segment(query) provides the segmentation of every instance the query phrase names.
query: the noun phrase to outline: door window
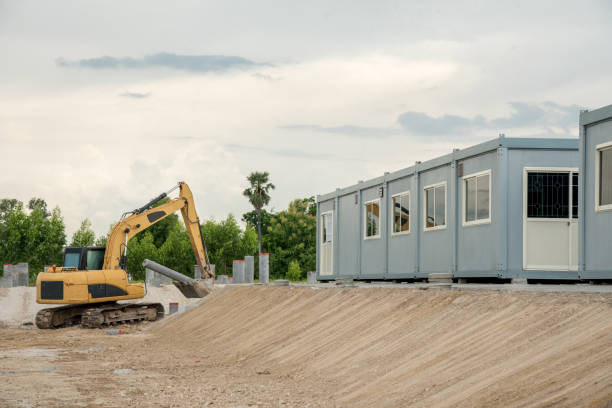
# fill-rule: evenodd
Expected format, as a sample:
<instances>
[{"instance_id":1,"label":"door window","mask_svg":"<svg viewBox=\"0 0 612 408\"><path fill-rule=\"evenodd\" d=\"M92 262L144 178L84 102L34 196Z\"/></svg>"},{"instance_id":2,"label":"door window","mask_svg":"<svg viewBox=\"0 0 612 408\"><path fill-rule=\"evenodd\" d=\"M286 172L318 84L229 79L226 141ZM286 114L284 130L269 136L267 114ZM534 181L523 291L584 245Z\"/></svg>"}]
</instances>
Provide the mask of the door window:
<instances>
[{"instance_id":1,"label":"door window","mask_svg":"<svg viewBox=\"0 0 612 408\"><path fill-rule=\"evenodd\" d=\"M331 214L324 214L321 216L322 222L322 243L331 243L333 239L333 233L332 218Z\"/></svg>"},{"instance_id":2,"label":"door window","mask_svg":"<svg viewBox=\"0 0 612 408\"><path fill-rule=\"evenodd\" d=\"M560 173L528 172L527 207L527 218L569 218L570 180L570 173Z\"/></svg>"}]
</instances>

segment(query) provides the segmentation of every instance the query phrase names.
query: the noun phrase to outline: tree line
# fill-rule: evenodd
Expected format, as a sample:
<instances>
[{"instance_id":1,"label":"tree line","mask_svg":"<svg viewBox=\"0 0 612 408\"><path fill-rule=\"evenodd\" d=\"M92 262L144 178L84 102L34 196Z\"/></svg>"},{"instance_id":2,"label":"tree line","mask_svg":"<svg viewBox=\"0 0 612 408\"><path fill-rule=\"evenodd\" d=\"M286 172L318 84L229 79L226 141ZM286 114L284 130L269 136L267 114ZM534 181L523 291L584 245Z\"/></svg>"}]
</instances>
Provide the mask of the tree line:
<instances>
[{"instance_id":1,"label":"tree line","mask_svg":"<svg viewBox=\"0 0 612 408\"><path fill-rule=\"evenodd\" d=\"M286 210L276 212L263 209L270 201L269 193L274 187L268 180L268 172L254 172L248 177L251 188L243 192L255 209L242 215L242 220L247 226L243 229L232 214L219 221L212 219L205 221L201 226L210 262L216 266L216 275L231 275L232 261L262 252L270 252L270 277L276 279L285 277L294 280L305 279L306 271L315 269L316 249L316 205L313 197L296 199L291 202ZM68 244L63 217L58 206L50 212L44 199L32 198L26 205L15 199L0 199L0 260L2 264L28 262L31 282L35 281L37 275L46 265L62 266L64 246L105 246L108 234L96 237L89 219L84 219ZM195 260L186 230L176 214L172 214L131 239L128 244L127 272L136 280L144 280L145 272L141 264L146 257L189 276L193 276Z\"/></svg>"}]
</instances>

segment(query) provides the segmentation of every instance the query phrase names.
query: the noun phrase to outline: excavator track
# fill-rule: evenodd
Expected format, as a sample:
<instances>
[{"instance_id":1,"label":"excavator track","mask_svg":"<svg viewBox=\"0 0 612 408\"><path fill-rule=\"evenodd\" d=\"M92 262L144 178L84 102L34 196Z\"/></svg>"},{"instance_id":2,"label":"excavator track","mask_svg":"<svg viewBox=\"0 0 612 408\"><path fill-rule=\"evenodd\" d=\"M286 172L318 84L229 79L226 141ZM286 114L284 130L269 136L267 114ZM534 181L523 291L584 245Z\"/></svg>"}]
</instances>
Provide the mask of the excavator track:
<instances>
[{"instance_id":1,"label":"excavator track","mask_svg":"<svg viewBox=\"0 0 612 408\"><path fill-rule=\"evenodd\" d=\"M82 314L86 307L81 305L68 305L59 307L41 309L37 314L35 320L36 326L40 329L51 329L78 324L80 323Z\"/></svg>"},{"instance_id":2,"label":"excavator track","mask_svg":"<svg viewBox=\"0 0 612 408\"><path fill-rule=\"evenodd\" d=\"M164 309L162 305L158 303L122 304L112 302L95 305L70 305L52 308L43 309L38 312L35 319L36 325L39 329L51 329L78 324L85 328L98 328L107 325L143 321L143 320L154 321L164 316Z\"/></svg>"},{"instance_id":3,"label":"excavator track","mask_svg":"<svg viewBox=\"0 0 612 408\"><path fill-rule=\"evenodd\" d=\"M162 305L157 303L125 304L112 303L102 305L97 307L89 308L84 312L81 318L81 327L88 328L99 328L108 325L144 321L154 321L164 316L164 310Z\"/></svg>"}]
</instances>

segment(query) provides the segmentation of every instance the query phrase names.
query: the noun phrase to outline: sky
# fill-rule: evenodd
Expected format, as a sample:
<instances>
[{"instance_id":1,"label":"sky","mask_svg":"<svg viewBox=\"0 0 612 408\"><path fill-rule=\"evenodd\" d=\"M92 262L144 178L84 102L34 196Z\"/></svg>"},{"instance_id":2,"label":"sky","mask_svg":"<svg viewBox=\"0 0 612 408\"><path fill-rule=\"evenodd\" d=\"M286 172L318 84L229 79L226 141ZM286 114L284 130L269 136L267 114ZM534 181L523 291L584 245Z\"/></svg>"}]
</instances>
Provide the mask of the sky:
<instances>
[{"instance_id":1,"label":"sky","mask_svg":"<svg viewBox=\"0 0 612 408\"><path fill-rule=\"evenodd\" d=\"M200 220L223 219L231 212L239 219L251 206L241 192L247 187L246 176L253 171L268 171L275 186L269 208L280 211L294 198L323 194L392 171L505 134L509 137L577 137L579 109L593 109L612 103L612 23L612 3L608 1L326 1L66 1L0 0L0 198L44 198L51 207L60 206L70 237L84 218L90 218L97 235L105 234L122 213L138 207L182 180L192 188Z\"/></svg>"}]
</instances>

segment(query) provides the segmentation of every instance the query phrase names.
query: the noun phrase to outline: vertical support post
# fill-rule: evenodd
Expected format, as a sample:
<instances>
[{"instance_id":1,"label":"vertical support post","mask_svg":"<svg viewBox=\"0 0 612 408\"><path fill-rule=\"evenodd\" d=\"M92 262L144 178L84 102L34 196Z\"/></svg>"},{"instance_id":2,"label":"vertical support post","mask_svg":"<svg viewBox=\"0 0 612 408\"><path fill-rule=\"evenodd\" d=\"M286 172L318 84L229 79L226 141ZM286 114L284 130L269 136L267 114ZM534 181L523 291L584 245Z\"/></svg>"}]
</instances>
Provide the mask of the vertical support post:
<instances>
[{"instance_id":1,"label":"vertical support post","mask_svg":"<svg viewBox=\"0 0 612 408\"><path fill-rule=\"evenodd\" d=\"M508 223L508 193L509 183L508 185L509 170L508 149L503 145L504 139L503 135L500 135L500 146L497 150L497 173L496 182L497 194L495 195L491 194L491 198L496 196L497 200L491 203L493 208L497 208L496 215L498 226L497 270L498 277L505 277L508 273L508 236L509 232ZM495 184L491 185L495 188ZM521 203L523 198L521 196Z\"/></svg>"},{"instance_id":2,"label":"vertical support post","mask_svg":"<svg viewBox=\"0 0 612 408\"><path fill-rule=\"evenodd\" d=\"M420 250L422 235L422 204L423 200L420 185L420 177L419 166L420 162L415 162L414 166L413 181L414 194L416 206L415 239L414 275L415 279L420 271Z\"/></svg>"},{"instance_id":3,"label":"vertical support post","mask_svg":"<svg viewBox=\"0 0 612 408\"><path fill-rule=\"evenodd\" d=\"M383 191L382 204L383 202L383 212L384 216L381 216L379 221L380 223L381 233L384 232L383 238L384 240L384 248L385 259L384 263L383 276L385 280L388 276L389 264L389 236L390 232L388 227L389 223L389 197L388 182L387 178L390 172L385 172L384 176Z\"/></svg>"},{"instance_id":4,"label":"vertical support post","mask_svg":"<svg viewBox=\"0 0 612 408\"><path fill-rule=\"evenodd\" d=\"M316 240L315 238L316 246L316 252L315 250L316 256L315 260L316 264L315 267L317 278L321 277L320 276L320 259L321 253L320 255L321 244L320 240L321 236L320 216L320 197L321 196L317 195L316 200ZM259 273L260 277L259 280L261 284L261 254L260 254L259 261Z\"/></svg>"},{"instance_id":5,"label":"vertical support post","mask_svg":"<svg viewBox=\"0 0 612 408\"><path fill-rule=\"evenodd\" d=\"M579 279L581 279L586 269L585 250L587 244L585 231L586 227L585 207L586 187L586 180L587 165L586 156L587 152L586 148L587 144L587 132L586 127L582 122L584 111L580 113L579 127L579 184L578 188L579 192L578 213L578 242L579 248L578 271ZM599 187L594 185L594 189Z\"/></svg>"},{"instance_id":6,"label":"vertical support post","mask_svg":"<svg viewBox=\"0 0 612 408\"><path fill-rule=\"evenodd\" d=\"M362 190L360 186L358 189L358 229L358 252L357 256L358 258L357 262L359 270L358 271L358 277L363 274L363 266L362 262L363 258L362 254L363 252L364 230L364 215Z\"/></svg>"},{"instance_id":7,"label":"vertical support post","mask_svg":"<svg viewBox=\"0 0 612 408\"><path fill-rule=\"evenodd\" d=\"M458 251L458 199L457 195L458 189L457 170L456 153L459 149L453 149L451 162L450 165L450 183L448 183L449 189L450 208L453 209L448 213L452 214L452 220L449 220L449 225L451 229L450 233L451 237L451 256L449 268L449 273L453 275L453 277L457 269Z\"/></svg>"},{"instance_id":8,"label":"vertical support post","mask_svg":"<svg viewBox=\"0 0 612 408\"><path fill-rule=\"evenodd\" d=\"M245 256L244 260L245 268L245 283L253 283L254 281L254 257L252 256Z\"/></svg>"},{"instance_id":9,"label":"vertical support post","mask_svg":"<svg viewBox=\"0 0 612 408\"><path fill-rule=\"evenodd\" d=\"M269 253L260 253L259 256L259 282L261 283L268 284L269 282Z\"/></svg>"},{"instance_id":10,"label":"vertical support post","mask_svg":"<svg viewBox=\"0 0 612 408\"><path fill-rule=\"evenodd\" d=\"M334 208L332 213L333 221L333 241L332 246L333 272L333 276L339 276L339 246L341 245L340 241L339 230L339 188L337 188L335 193L334 204Z\"/></svg>"}]
</instances>

